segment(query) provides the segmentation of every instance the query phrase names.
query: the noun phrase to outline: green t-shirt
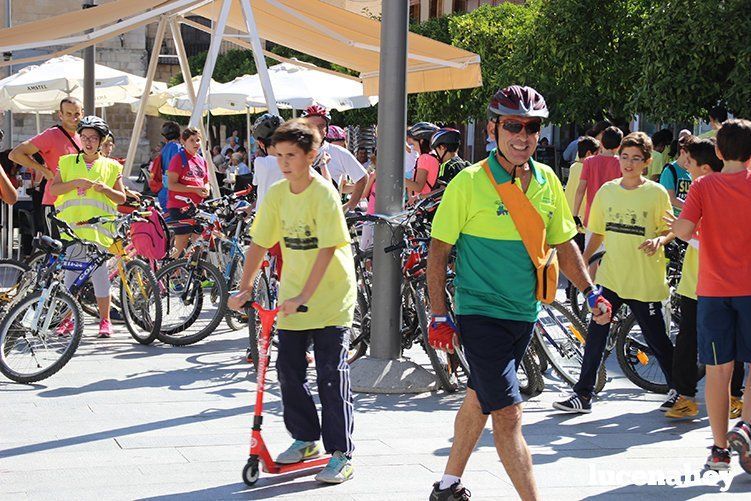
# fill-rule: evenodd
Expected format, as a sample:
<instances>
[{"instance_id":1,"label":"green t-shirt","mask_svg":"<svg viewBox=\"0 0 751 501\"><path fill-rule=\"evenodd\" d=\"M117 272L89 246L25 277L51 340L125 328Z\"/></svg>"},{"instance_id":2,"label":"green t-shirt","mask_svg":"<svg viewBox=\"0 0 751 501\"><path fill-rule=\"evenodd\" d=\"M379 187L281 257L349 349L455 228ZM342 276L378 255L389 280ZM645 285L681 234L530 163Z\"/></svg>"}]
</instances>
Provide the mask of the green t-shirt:
<instances>
[{"instance_id":1,"label":"green t-shirt","mask_svg":"<svg viewBox=\"0 0 751 501\"><path fill-rule=\"evenodd\" d=\"M331 183L316 175L311 183L302 193L293 194L286 179L276 183L269 188L257 213L251 229L251 236L254 242L267 249L280 242L284 266L279 295L279 303L299 295L308 279L320 248L336 247L333 259L327 267L321 282L307 304L310 311L277 318L278 328L289 330L307 330L335 326L351 326L356 298L356 287L354 265L349 236L338 193Z\"/></svg>"},{"instance_id":2,"label":"green t-shirt","mask_svg":"<svg viewBox=\"0 0 751 501\"><path fill-rule=\"evenodd\" d=\"M606 251L596 276L597 283L613 291L622 298L648 302L662 301L668 297L668 287L666 279L666 260L662 248L652 256L648 256L638 248L645 240L655 238L668 228L662 218L665 212L671 210L669 197L664 187L652 181L647 181L636 189L628 190L619 185L621 180L617 179L604 184L597 193L594 199L588 222L588 229L594 233L605 235L604 244Z\"/></svg>"},{"instance_id":3,"label":"green t-shirt","mask_svg":"<svg viewBox=\"0 0 751 501\"><path fill-rule=\"evenodd\" d=\"M433 222L431 237L456 246L457 255L456 270L456 313L464 315L481 315L494 318L534 322L538 316L539 304L535 298L536 275L533 265L510 216L482 167L482 162L463 169L447 187ZM547 230L546 237L548 244L555 245L568 241L576 235L576 229L560 181L549 166L529 160L533 175L526 194L545 222ZM497 183L509 181L511 176L497 162L494 149L489 158L489 163Z\"/></svg>"}]
</instances>

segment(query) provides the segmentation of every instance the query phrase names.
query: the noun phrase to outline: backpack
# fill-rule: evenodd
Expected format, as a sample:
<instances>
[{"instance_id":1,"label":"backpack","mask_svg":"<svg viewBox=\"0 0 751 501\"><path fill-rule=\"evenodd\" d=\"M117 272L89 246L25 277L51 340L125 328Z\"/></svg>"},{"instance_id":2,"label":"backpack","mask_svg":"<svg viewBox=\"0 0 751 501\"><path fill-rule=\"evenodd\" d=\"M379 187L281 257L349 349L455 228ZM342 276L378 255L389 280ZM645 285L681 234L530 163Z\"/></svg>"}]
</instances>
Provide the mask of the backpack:
<instances>
[{"instance_id":1,"label":"backpack","mask_svg":"<svg viewBox=\"0 0 751 501\"><path fill-rule=\"evenodd\" d=\"M150 209L151 214L146 221L140 221L132 223L130 231L131 235L131 240L135 249L141 257L158 260L163 258L167 255L169 248L169 232L165 220L157 209Z\"/></svg>"},{"instance_id":2,"label":"backpack","mask_svg":"<svg viewBox=\"0 0 751 501\"><path fill-rule=\"evenodd\" d=\"M460 172L472 163L457 156L446 162L441 167L438 179L443 183L447 184Z\"/></svg>"},{"instance_id":3,"label":"backpack","mask_svg":"<svg viewBox=\"0 0 751 501\"><path fill-rule=\"evenodd\" d=\"M156 194L162 190L163 186L163 175L162 156L160 151L153 159L149 168L149 172L150 176L148 180L149 189Z\"/></svg>"}]
</instances>

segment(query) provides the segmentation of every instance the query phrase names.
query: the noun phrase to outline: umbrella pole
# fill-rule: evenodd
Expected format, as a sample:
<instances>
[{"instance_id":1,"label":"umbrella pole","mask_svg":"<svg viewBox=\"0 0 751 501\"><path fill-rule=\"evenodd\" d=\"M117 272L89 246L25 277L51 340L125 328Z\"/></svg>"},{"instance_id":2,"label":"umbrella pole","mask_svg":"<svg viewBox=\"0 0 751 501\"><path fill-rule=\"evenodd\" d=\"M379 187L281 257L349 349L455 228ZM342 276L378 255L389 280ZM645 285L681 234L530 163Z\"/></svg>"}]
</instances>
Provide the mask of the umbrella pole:
<instances>
[{"instance_id":1,"label":"umbrella pole","mask_svg":"<svg viewBox=\"0 0 751 501\"><path fill-rule=\"evenodd\" d=\"M278 115L279 113L272 86L270 80L268 70L257 30L252 8L249 0L240 0L244 15L246 25L252 48L255 63L266 101L268 110L270 113Z\"/></svg>"},{"instance_id":2,"label":"umbrella pole","mask_svg":"<svg viewBox=\"0 0 751 501\"><path fill-rule=\"evenodd\" d=\"M249 159L252 152L250 150L251 125L250 118L250 108L246 105L246 129L247 133L246 138L246 150Z\"/></svg>"},{"instance_id":3,"label":"umbrella pole","mask_svg":"<svg viewBox=\"0 0 751 501\"><path fill-rule=\"evenodd\" d=\"M163 41L167 23L166 17L162 16L159 22L149 63L144 90L139 105L126 157L126 161L123 170L123 177L126 178L130 175L134 162L139 140L143 127L148 98L150 94L157 66L160 49Z\"/></svg>"},{"instance_id":4,"label":"umbrella pole","mask_svg":"<svg viewBox=\"0 0 751 501\"><path fill-rule=\"evenodd\" d=\"M41 131L40 118L39 112L35 112L35 117L36 131L37 135L40 134Z\"/></svg>"}]
</instances>

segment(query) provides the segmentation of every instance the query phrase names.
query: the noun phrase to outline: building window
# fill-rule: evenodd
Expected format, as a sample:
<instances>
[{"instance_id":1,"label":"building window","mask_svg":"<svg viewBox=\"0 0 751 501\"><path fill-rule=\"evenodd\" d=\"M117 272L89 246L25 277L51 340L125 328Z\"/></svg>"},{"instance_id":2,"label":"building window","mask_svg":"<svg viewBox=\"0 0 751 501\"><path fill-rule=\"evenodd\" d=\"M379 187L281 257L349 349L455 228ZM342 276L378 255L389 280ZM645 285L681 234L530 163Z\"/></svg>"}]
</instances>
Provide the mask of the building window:
<instances>
[{"instance_id":1,"label":"building window","mask_svg":"<svg viewBox=\"0 0 751 501\"><path fill-rule=\"evenodd\" d=\"M420 9L419 0L413 0L410 2L409 13L409 18L410 22L415 23L420 23Z\"/></svg>"},{"instance_id":2,"label":"building window","mask_svg":"<svg viewBox=\"0 0 751 501\"><path fill-rule=\"evenodd\" d=\"M430 0L429 9L429 18L435 18L440 16L439 4L439 0Z\"/></svg>"},{"instance_id":3,"label":"building window","mask_svg":"<svg viewBox=\"0 0 751 501\"><path fill-rule=\"evenodd\" d=\"M453 0L452 12L467 12L467 1L465 0Z\"/></svg>"}]
</instances>

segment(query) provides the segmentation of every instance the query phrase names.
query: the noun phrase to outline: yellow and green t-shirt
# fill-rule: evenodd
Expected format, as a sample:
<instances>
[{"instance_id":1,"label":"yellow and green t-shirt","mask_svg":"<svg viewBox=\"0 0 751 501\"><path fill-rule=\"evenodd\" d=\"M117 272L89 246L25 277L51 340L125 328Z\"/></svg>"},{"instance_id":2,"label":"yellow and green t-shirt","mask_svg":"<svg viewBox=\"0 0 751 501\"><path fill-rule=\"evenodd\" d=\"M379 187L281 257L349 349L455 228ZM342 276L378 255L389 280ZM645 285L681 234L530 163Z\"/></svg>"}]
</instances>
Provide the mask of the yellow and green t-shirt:
<instances>
[{"instance_id":1,"label":"yellow and green t-shirt","mask_svg":"<svg viewBox=\"0 0 751 501\"><path fill-rule=\"evenodd\" d=\"M636 189L624 189L620 183L621 179L616 179L603 185L594 197L587 228L594 233L604 235L605 254L596 275L597 283L613 291L622 298L648 302L661 301L668 297L668 285L666 279L666 259L661 249L652 256L648 256L638 248L645 240L655 238L667 230L667 225L662 219L665 212L672 209L667 191L658 183L647 181Z\"/></svg>"},{"instance_id":2,"label":"yellow and green t-shirt","mask_svg":"<svg viewBox=\"0 0 751 501\"><path fill-rule=\"evenodd\" d=\"M333 259L327 267L321 282L307 304L308 312L278 318L278 328L289 330L307 330L335 326L351 326L356 298L356 289L354 265L349 236L338 193L331 183L316 175L311 183L302 193L293 194L286 179L276 183L268 189L251 228L251 237L256 244L269 248L280 242L283 259L283 278L280 285L279 303L299 295L308 279L320 248L336 247Z\"/></svg>"},{"instance_id":3,"label":"yellow and green t-shirt","mask_svg":"<svg viewBox=\"0 0 751 501\"><path fill-rule=\"evenodd\" d=\"M699 259L698 241L693 238L686 250L683 262L680 281L676 290L678 294L696 300L697 294Z\"/></svg>"},{"instance_id":4,"label":"yellow and green t-shirt","mask_svg":"<svg viewBox=\"0 0 751 501\"><path fill-rule=\"evenodd\" d=\"M481 315L494 318L534 322L538 316L539 304L535 298L536 275L533 265L510 215L484 170L480 162L463 169L447 187L433 222L431 237L456 246L457 253L455 291L456 313L464 315ZM545 222L547 241L551 246L568 241L576 235L576 229L560 181L549 166L529 160L533 175L526 194ZM497 182L502 183L510 180L510 176L497 161L494 149L489 156L490 167ZM518 177L515 182L520 186Z\"/></svg>"}]
</instances>

